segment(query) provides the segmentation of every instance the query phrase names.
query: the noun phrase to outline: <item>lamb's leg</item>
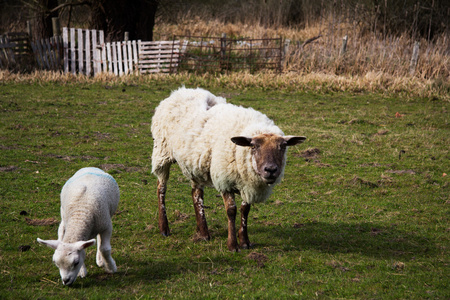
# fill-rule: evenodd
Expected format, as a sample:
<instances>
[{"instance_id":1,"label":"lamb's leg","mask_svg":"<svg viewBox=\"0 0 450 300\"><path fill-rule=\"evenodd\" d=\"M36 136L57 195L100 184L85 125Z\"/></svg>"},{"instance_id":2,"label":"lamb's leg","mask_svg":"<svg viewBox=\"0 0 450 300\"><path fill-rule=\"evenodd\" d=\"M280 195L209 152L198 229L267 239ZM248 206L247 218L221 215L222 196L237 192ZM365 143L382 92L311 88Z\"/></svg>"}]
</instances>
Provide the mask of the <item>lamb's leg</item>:
<instances>
[{"instance_id":1,"label":"lamb's leg","mask_svg":"<svg viewBox=\"0 0 450 300\"><path fill-rule=\"evenodd\" d=\"M84 263L83 263L82 267L81 267L79 272L77 276L83 278L87 276L87 269Z\"/></svg>"},{"instance_id":2,"label":"lamb's leg","mask_svg":"<svg viewBox=\"0 0 450 300\"><path fill-rule=\"evenodd\" d=\"M63 219L62 219L58 229L58 240L61 241L62 241L64 236L65 230L65 224Z\"/></svg>"},{"instance_id":3,"label":"lamb's leg","mask_svg":"<svg viewBox=\"0 0 450 300\"><path fill-rule=\"evenodd\" d=\"M204 208L204 193L202 188L193 186L192 191L192 195L193 203L195 211L197 226L198 239L205 240L209 240L210 238L208 229L206 219Z\"/></svg>"},{"instance_id":4,"label":"lamb's leg","mask_svg":"<svg viewBox=\"0 0 450 300\"><path fill-rule=\"evenodd\" d=\"M227 245L229 250L232 251L239 251L239 248L237 243L235 223L237 209L234 198L234 193L224 192L222 195L224 202L228 218L228 236Z\"/></svg>"},{"instance_id":5,"label":"lamb's leg","mask_svg":"<svg viewBox=\"0 0 450 300\"><path fill-rule=\"evenodd\" d=\"M250 209L251 205L244 202L242 202L240 210L241 212L241 227L240 227L238 235L239 235L240 247L242 249L248 249L252 246L249 240L247 230L247 226L248 216Z\"/></svg>"},{"instance_id":6,"label":"lamb's leg","mask_svg":"<svg viewBox=\"0 0 450 300\"><path fill-rule=\"evenodd\" d=\"M96 259L96 263L99 267L103 267L104 265L104 263L100 248L101 242L101 236L99 233L97 236L97 248Z\"/></svg>"},{"instance_id":7,"label":"lamb's leg","mask_svg":"<svg viewBox=\"0 0 450 300\"><path fill-rule=\"evenodd\" d=\"M96 259L97 265L104 268L107 273L113 273L117 271L116 263L115 262L111 255L111 247L110 240L112 232L112 227L97 236L97 240L98 244Z\"/></svg>"}]
</instances>

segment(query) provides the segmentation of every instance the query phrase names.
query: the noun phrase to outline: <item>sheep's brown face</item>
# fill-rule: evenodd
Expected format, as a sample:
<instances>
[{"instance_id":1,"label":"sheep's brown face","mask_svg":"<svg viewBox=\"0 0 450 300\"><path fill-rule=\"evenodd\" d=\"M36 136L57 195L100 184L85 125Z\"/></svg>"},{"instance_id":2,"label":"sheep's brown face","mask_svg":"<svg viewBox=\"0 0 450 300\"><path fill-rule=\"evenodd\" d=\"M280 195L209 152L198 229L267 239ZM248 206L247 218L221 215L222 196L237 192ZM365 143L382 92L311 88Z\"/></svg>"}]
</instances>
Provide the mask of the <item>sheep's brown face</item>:
<instances>
[{"instance_id":1,"label":"sheep's brown face","mask_svg":"<svg viewBox=\"0 0 450 300\"><path fill-rule=\"evenodd\" d=\"M261 134L253 137L248 137L238 136L231 139L237 145L242 146L251 147L253 169L261 178L266 184L271 184L275 183L283 171L286 148L288 146L293 146L303 142L307 138L302 136L282 136L274 134Z\"/></svg>"}]
</instances>

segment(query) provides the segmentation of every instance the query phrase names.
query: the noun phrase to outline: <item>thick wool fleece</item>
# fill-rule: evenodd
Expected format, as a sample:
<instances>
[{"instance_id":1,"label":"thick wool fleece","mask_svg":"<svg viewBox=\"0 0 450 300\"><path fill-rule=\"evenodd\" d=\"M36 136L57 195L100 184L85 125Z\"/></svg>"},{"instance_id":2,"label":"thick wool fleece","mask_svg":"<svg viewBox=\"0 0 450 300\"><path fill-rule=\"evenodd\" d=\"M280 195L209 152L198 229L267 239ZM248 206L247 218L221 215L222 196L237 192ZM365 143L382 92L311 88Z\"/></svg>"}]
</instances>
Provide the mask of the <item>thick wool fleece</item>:
<instances>
[{"instance_id":1,"label":"thick wool fleece","mask_svg":"<svg viewBox=\"0 0 450 300\"><path fill-rule=\"evenodd\" d=\"M252 167L251 148L234 145L230 138L237 136L244 136L251 137L259 134L270 133L284 136L283 132L265 115L250 108L245 108L226 103L224 98L218 97L202 89L191 89L181 88L172 93L170 97L161 102L157 108L152 121L152 133L154 140L154 146L152 156L152 172L157 175L162 173L167 164L177 162L185 176L191 180L191 185L197 187L210 186L215 188L220 192L239 192L244 202L249 204L264 201L270 196L273 186L281 180L283 173L274 185L266 185ZM283 163L283 171L286 160L285 156Z\"/></svg>"},{"instance_id":2,"label":"thick wool fleece","mask_svg":"<svg viewBox=\"0 0 450 300\"><path fill-rule=\"evenodd\" d=\"M76 172L64 185L61 194L61 224L58 239L63 242L68 243L74 243L78 241L85 241L96 237L97 234L102 232L111 226L111 217L116 211L119 201L119 188L116 182L112 176L97 168L88 167L90 168L83 168Z\"/></svg>"}]
</instances>

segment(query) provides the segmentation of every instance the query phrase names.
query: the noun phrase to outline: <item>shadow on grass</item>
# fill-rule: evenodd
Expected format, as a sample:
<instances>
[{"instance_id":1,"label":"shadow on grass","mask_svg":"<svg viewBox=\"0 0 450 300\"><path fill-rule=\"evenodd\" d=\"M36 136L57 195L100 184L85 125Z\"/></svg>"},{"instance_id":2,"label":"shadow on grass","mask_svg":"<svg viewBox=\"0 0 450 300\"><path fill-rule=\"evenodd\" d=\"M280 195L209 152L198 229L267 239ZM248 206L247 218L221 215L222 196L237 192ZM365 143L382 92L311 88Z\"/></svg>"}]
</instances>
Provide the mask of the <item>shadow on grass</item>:
<instances>
[{"instance_id":1,"label":"shadow on grass","mask_svg":"<svg viewBox=\"0 0 450 300\"><path fill-rule=\"evenodd\" d=\"M291 227L273 226L254 226L249 233L251 241L253 232L255 234L260 233L268 236L268 240L271 240L270 244L278 245L285 251L290 251L313 250L331 253L356 253L369 256L385 258L408 257L418 257L426 255L430 255L437 252L437 248L432 239L421 235L416 232L408 232L397 229L396 226L385 226L380 224L368 223L351 224L345 223L332 223L315 222L304 224L295 224ZM255 240L257 248L270 245L260 244Z\"/></svg>"},{"instance_id":2,"label":"shadow on grass","mask_svg":"<svg viewBox=\"0 0 450 300\"><path fill-rule=\"evenodd\" d=\"M102 268L95 266L95 270L90 271L87 277L83 278L78 278L70 288L109 287L116 289L119 288L127 288L130 286L134 286L138 283L146 285L160 282L165 280L176 274L180 274L180 264L175 262L159 261L150 260L134 261L127 259L125 262L118 259L116 262L118 266L118 271L113 274L108 274L104 272Z\"/></svg>"}]
</instances>

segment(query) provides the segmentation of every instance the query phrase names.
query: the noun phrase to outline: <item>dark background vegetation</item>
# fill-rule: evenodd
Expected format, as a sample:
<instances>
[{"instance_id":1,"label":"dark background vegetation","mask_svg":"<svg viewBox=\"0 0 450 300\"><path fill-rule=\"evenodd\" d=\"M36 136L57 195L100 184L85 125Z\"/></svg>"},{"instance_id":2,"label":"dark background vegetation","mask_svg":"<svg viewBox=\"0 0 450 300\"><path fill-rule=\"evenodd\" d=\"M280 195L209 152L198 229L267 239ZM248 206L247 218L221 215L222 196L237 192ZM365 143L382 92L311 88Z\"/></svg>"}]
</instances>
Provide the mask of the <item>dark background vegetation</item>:
<instances>
[{"instance_id":1,"label":"dark background vegetation","mask_svg":"<svg viewBox=\"0 0 450 300\"><path fill-rule=\"evenodd\" d=\"M62 21L62 26L81 27L104 30L108 40L120 39L125 31L130 32L130 39L151 40L154 22L177 23L187 15L233 23L258 24L269 27L278 26L304 27L311 23L320 22L325 19L335 19L341 22L346 21L362 27L367 31L376 33L384 36L408 34L412 39L423 38L431 40L437 35L449 33L450 5L448 0L336 0L332 1L302 0L235 0L231 1L213 0L139 0L133 1L118 0L1 0L0 33L11 31L25 31L26 20L31 20L33 27L33 34L36 39L51 36L51 18L58 16Z\"/></svg>"}]
</instances>

